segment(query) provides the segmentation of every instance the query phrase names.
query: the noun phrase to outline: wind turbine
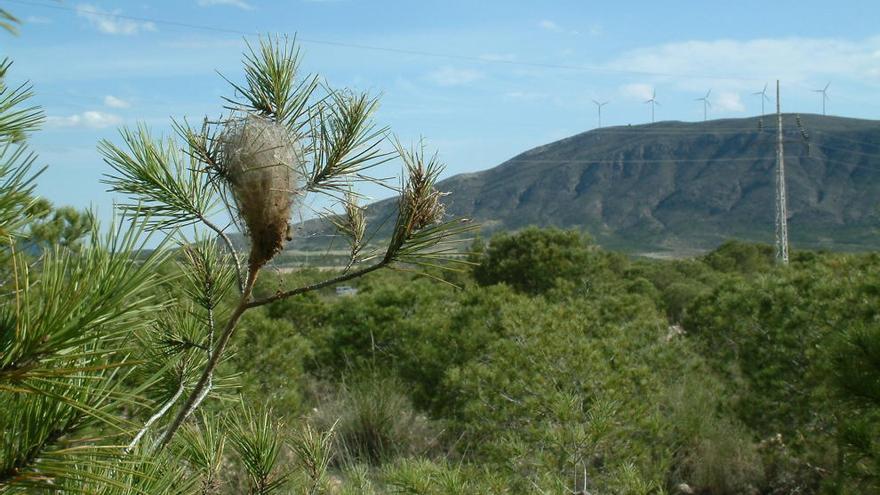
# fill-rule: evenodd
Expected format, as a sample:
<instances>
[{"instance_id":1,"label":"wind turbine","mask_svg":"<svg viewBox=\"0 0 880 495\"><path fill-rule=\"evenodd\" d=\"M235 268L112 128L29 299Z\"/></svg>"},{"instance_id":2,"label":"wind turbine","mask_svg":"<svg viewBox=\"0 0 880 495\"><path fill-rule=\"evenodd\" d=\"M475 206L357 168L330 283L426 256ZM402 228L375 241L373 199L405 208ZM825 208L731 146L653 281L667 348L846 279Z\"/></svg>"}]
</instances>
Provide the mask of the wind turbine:
<instances>
[{"instance_id":1,"label":"wind turbine","mask_svg":"<svg viewBox=\"0 0 880 495\"><path fill-rule=\"evenodd\" d=\"M761 97L761 104L762 108L761 113L762 117L765 113L765 106L764 108L765 101L769 102L770 100L766 93L768 85L765 82L765 85L762 91L752 93L752 95L760 95Z\"/></svg>"},{"instance_id":2,"label":"wind turbine","mask_svg":"<svg viewBox=\"0 0 880 495\"><path fill-rule=\"evenodd\" d=\"M711 88L706 94L704 97L695 99L695 101L701 101L703 102L704 114L704 121L708 120L707 119L707 116L708 108L711 108L711 104L709 101L709 97L711 92Z\"/></svg>"},{"instance_id":3,"label":"wind turbine","mask_svg":"<svg viewBox=\"0 0 880 495\"><path fill-rule=\"evenodd\" d=\"M655 121L655 105L660 105L659 101L656 100L656 89L652 90L652 97L648 100L647 100L643 103L650 103L651 105L651 118L652 118L651 122L654 123Z\"/></svg>"},{"instance_id":4,"label":"wind turbine","mask_svg":"<svg viewBox=\"0 0 880 495\"><path fill-rule=\"evenodd\" d=\"M823 89L812 90L814 92L821 93L822 111L823 116L826 115L826 102L828 98L827 94L827 90L830 85L830 80Z\"/></svg>"},{"instance_id":5,"label":"wind turbine","mask_svg":"<svg viewBox=\"0 0 880 495\"><path fill-rule=\"evenodd\" d=\"M593 102L597 107L598 115L598 128L602 127L601 115L601 111L603 106L609 103L609 101L600 102L594 99Z\"/></svg>"}]
</instances>

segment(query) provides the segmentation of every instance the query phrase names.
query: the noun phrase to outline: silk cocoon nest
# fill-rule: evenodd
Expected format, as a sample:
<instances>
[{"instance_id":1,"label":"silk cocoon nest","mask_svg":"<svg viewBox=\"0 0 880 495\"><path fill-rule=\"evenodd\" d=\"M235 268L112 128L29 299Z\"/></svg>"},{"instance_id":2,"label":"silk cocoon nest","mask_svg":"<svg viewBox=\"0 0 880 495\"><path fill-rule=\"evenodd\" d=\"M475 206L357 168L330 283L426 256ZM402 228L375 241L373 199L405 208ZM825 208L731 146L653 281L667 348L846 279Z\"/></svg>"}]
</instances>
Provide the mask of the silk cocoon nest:
<instances>
[{"instance_id":1,"label":"silk cocoon nest","mask_svg":"<svg viewBox=\"0 0 880 495\"><path fill-rule=\"evenodd\" d=\"M232 119L227 123L220 137L220 151L227 181L241 220L251 243L249 263L252 269L261 267L282 250L284 243L289 238L289 221L302 191L305 179L302 154L297 142L286 127L269 119L253 115L249 115L242 118Z\"/></svg>"}]
</instances>

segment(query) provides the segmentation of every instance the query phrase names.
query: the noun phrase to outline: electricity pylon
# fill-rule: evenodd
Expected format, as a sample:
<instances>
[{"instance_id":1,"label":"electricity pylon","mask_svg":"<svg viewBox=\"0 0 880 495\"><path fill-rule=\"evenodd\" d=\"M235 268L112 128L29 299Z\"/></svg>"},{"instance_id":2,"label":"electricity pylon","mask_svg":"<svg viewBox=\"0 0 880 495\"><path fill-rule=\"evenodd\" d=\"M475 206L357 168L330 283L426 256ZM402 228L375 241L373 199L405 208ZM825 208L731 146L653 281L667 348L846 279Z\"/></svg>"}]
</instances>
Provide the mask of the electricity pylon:
<instances>
[{"instance_id":1,"label":"electricity pylon","mask_svg":"<svg viewBox=\"0 0 880 495\"><path fill-rule=\"evenodd\" d=\"M776 159L777 163L776 172L776 218L775 225L776 247L776 262L787 266L789 260L789 253L787 225L787 212L785 178L783 140L782 117L780 101L780 87L779 80L777 80L777 96L776 100L777 120L777 142Z\"/></svg>"}]
</instances>

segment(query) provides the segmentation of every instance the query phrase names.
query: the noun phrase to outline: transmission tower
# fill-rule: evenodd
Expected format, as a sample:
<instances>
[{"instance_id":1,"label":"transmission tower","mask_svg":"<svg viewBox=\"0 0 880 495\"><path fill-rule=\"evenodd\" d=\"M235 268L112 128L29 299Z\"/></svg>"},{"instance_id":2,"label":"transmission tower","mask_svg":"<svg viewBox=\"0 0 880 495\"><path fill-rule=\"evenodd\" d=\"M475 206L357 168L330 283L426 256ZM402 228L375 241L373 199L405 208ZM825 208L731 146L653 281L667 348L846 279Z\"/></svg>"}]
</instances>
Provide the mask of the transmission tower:
<instances>
[{"instance_id":1,"label":"transmission tower","mask_svg":"<svg viewBox=\"0 0 880 495\"><path fill-rule=\"evenodd\" d=\"M777 163L776 172L776 218L775 225L776 247L776 261L784 265L788 265L789 257L787 225L787 213L785 179L784 160L782 117L780 101L780 87L779 80L777 80L777 96L776 100L777 126L777 142L776 159Z\"/></svg>"}]
</instances>

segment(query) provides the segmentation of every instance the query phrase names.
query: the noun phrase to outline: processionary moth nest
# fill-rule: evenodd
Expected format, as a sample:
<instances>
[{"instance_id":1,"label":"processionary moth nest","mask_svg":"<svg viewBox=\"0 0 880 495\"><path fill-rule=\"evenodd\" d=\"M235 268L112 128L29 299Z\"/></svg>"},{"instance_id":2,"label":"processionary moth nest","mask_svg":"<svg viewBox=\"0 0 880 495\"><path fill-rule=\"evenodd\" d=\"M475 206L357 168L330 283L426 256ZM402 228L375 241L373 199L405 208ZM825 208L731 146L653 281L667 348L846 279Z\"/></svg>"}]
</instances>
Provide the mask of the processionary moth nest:
<instances>
[{"instance_id":1,"label":"processionary moth nest","mask_svg":"<svg viewBox=\"0 0 880 495\"><path fill-rule=\"evenodd\" d=\"M301 152L294 138L285 126L263 117L252 115L227 121L219 143L223 166L238 213L250 238L251 244L249 262L251 269L260 268L282 250L284 242L288 238L289 222L296 198L302 191L304 176Z\"/></svg>"}]
</instances>

